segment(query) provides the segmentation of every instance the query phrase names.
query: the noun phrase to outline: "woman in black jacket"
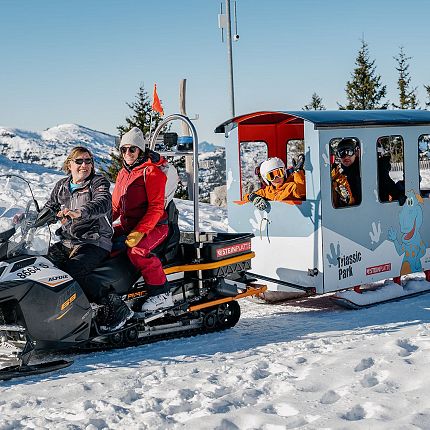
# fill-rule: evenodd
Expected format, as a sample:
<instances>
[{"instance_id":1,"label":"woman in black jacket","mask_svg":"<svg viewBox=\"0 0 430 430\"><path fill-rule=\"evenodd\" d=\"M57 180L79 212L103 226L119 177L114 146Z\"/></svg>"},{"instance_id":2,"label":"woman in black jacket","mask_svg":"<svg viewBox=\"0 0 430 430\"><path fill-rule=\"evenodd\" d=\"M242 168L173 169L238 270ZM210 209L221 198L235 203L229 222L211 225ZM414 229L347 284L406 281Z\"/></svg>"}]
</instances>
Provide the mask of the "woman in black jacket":
<instances>
[{"instance_id":1,"label":"woman in black jacket","mask_svg":"<svg viewBox=\"0 0 430 430\"><path fill-rule=\"evenodd\" d=\"M132 317L133 313L121 299L113 291L106 291L97 285L87 285L85 281L88 274L98 266L109 256L112 245L111 239L113 234L112 223L112 200L109 181L101 175L95 173L93 156L87 148L78 146L72 149L63 165L63 170L69 175L56 183L50 197L44 206L58 211L57 215L61 220L61 228L55 233L60 237L60 241L51 246L48 257L55 265L73 277L80 285L91 302L106 305L105 319L103 328L107 331L118 329L124 325L126 321Z\"/></svg>"}]
</instances>

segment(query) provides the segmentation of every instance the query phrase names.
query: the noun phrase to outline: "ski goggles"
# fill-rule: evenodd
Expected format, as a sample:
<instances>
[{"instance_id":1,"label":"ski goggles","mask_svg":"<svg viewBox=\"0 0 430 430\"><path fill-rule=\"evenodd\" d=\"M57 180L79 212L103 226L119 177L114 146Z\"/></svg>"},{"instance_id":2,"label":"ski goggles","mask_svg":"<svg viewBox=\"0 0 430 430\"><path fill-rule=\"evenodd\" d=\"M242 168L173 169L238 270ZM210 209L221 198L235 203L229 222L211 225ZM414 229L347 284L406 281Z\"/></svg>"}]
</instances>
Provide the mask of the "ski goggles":
<instances>
[{"instance_id":1,"label":"ski goggles","mask_svg":"<svg viewBox=\"0 0 430 430\"><path fill-rule=\"evenodd\" d=\"M349 157L355 154L355 149L349 148L344 148L346 149L341 149L337 151L337 153L338 157L343 158L349 156Z\"/></svg>"},{"instance_id":2,"label":"ski goggles","mask_svg":"<svg viewBox=\"0 0 430 430\"><path fill-rule=\"evenodd\" d=\"M267 180L272 181L277 178L283 178L285 175L284 169L282 168L278 168L269 172L265 175Z\"/></svg>"},{"instance_id":3,"label":"ski goggles","mask_svg":"<svg viewBox=\"0 0 430 430\"><path fill-rule=\"evenodd\" d=\"M80 165L84 164L88 165L93 163L93 159L91 158L77 158L72 160L78 165Z\"/></svg>"},{"instance_id":4,"label":"ski goggles","mask_svg":"<svg viewBox=\"0 0 430 430\"><path fill-rule=\"evenodd\" d=\"M133 154L137 151L138 147L136 146L132 146L126 147L124 146L120 148L122 154L126 154L128 150L131 154Z\"/></svg>"}]
</instances>

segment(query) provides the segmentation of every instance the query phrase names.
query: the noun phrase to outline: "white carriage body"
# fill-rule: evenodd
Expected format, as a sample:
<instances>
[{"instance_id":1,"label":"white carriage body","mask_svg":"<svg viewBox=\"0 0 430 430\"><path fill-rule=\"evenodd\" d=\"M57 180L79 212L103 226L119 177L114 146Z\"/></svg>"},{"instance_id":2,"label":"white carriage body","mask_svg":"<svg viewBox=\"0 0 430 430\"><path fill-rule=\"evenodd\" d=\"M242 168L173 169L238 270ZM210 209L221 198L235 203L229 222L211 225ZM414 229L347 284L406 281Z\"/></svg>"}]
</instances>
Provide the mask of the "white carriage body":
<instances>
[{"instance_id":1,"label":"white carriage body","mask_svg":"<svg viewBox=\"0 0 430 430\"><path fill-rule=\"evenodd\" d=\"M427 221L430 209L430 170L427 178L422 159L425 155L430 139L430 111L292 111L288 112L258 112L234 118L220 125L215 131L226 134L227 181L229 228L234 232L251 231L255 234L252 246L256 254L251 272L271 279L270 290L290 291L292 287L298 286L320 294L344 289L420 271L430 270L430 229ZM281 158L288 164L290 159L289 148L304 140L306 200L298 202L271 202L268 210L260 211L251 204L239 204L245 193L245 177L251 174L249 164L257 165L264 158L276 156ZM331 169L333 160L331 150L332 142L351 136L360 142L360 161L362 200L359 205L335 208L332 201ZM394 137L403 143L403 160L404 188L407 199L403 206L397 201L381 201L378 195L377 143L379 139ZM412 222L413 236L404 229Z\"/></svg>"}]
</instances>

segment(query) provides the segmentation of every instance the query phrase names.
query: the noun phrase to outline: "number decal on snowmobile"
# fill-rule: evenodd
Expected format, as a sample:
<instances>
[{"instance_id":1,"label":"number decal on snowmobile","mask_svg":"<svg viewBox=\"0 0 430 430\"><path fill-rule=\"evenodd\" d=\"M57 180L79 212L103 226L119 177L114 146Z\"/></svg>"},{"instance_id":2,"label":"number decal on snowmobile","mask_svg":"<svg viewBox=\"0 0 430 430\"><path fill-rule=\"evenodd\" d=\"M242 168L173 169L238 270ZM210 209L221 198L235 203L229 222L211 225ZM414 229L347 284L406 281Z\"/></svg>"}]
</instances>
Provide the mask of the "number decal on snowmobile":
<instances>
[{"instance_id":1,"label":"number decal on snowmobile","mask_svg":"<svg viewBox=\"0 0 430 430\"><path fill-rule=\"evenodd\" d=\"M50 267L50 266L45 263L41 262L43 263L40 263L36 266L28 266L19 272L15 273L17 274L15 275L21 279L24 279L42 270L42 269L46 269Z\"/></svg>"},{"instance_id":2,"label":"number decal on snowmobile","mask_svg":"<svg viewBox=\"0 0 430 430\"><path fill-rule=\"evenodd\" d=\"M27 267L21 271L16 273L16 276L22 279L24 279L28 277L37 272L43 270L39 267L35 266L29 266Z\"/></svg>"}]
</instances>

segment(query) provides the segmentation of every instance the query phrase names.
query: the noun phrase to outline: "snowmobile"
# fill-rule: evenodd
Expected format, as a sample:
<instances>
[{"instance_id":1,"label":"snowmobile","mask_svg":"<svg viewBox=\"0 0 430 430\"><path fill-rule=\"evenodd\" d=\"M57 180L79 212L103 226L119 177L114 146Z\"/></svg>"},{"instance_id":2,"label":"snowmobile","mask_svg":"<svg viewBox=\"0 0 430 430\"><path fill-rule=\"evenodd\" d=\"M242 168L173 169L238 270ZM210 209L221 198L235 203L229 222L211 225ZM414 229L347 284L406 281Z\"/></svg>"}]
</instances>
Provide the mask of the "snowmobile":
<instances>
[{"instance_id":1,"label":"snowmobile","mask_svg":"<svg viewBox=\"0 0 430 430\"><path fill-rule=\"evenodd\" d=\"M71 350L90 351L138 345L158 340L223 330L234 326L240 318L238 299L263 292L267 287L253 283L245 274L251 267L250 261L255 256L251 249L251 234L200 232L179 233L177 222L178 213L172 200L168 208L171 232L169 239L160 250L164 269L171 286L174 304L169 308L148 312L139 311L147 296L144 282L139 280L140 275L128 260L126 253L121 253L109 259L89 275L85 282L98 283L122 296L135 313L133 318L117 331L106 333L99 330L103 316L103 307L89 302L81 287L70 275L54 266L46 256L51 237L49 225L58 222L56 211L45 208L40 211L34 197L26 206L24 213L17 215L18 209L11 207L5 208L0 217L0 365L7 365L0 370L0 381L20 376L38 374L66 367L74 362L66 360L59 360L30 365L30 359L34 351L48 351ZM11 174L6 177L16 176L29 184L24 178ZM21 195L23 188L15 187Z\"/></svg>"}]
</instances>

